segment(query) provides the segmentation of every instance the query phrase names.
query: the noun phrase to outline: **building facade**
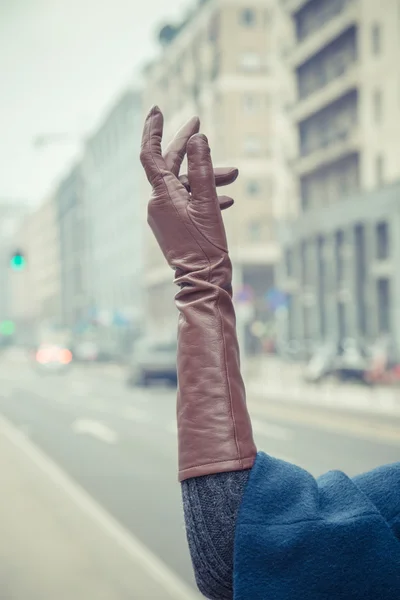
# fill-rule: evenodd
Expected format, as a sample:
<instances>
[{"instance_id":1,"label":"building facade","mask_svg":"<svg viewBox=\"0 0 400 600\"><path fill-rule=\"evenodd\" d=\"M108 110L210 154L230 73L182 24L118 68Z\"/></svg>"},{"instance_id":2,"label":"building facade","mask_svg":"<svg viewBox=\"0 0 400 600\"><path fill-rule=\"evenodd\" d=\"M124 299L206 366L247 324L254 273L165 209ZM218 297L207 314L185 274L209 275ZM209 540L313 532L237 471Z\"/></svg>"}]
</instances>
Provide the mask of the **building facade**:
<instances>
[{"instance_id":1,"label":"building facade","mask_svg":"<svg viewBox=\"0 0 400 600\"><path fill-rule=\"evenodd\" d=\"M288 221L282 229L283 258L280 268L279 284L288 295L288 309L285 336L287 340L320 342L324 340L353 338L372 342L381 335L389 334L400 349L400 274L395 267L399 258L400 206L400 77L397 62L400 50L399 3L395 0L384 0L378 3L371 0L285 0L284 4L293 21L293 51L290 60L298 95L291 114L297 131L298 151L294 164L302 214L293 222Z\"/></svg>"},{"instance_id":2,"label":"building facade","mask_svg":"<svg viewBox=\"0 0 400 600\"><path fill-rule=\"evenodd\" d=\"M0 202L0 304L0 322L12 320L14 312L13 303L13 281L15 274L10 267L10 262L11 256L16 250L24 251L24 247L18 249L15 245L15 235L21 222L28 212L28 207L24 204L5 199ZM0 334L0 344L1 342L1 332Z\"/></svg>"},{"instance_id":3,"label":"building facade","mask_svg":"<svg viewBox=\"0 0 400 600\"><path fill-rule=\"evenodd\" d=\"M56 203L52 195L24 219L17 231L14 240L14 245L23 252L26 258L26 264L25 269L12 273L12 292L13 318L21 332L20 340L31 341L39 326L59 327L61 323L61 275L60 268L59 235Z\"/></svg>"},{"instance_id":4,"label":"building facade","mask_svg":"<svg viewBox=\"0 0 400 600\"><path fill-rule=\"evenodd\" d=\"M142 124L141 96L137 91L128 90L117 101L101 125L87 142L83 162L84 192L84 214L86 239L85 246L85 281L88 313L106 327L125 322L137 325L141 324L143 309L142 283L143 279L143 236L146 220L143 197L143 174L139 159Z\"/></svg>"},{"instance_id":5,"label":"building facade","mask_svg":"<svg viewBox=\"0 0 400 600\"><path fill-rule=\"evenodd\" d=\"M60 183L56 190L55 200L57 207L57 216L59 233L61 272L61 308L63 325L71 329L78 327L81 322L85 320L89 300L87 296L87 287L85 281L86 275L85 271L86 241L85 233L86 229L84 203L84 180L81 166L78 164L73 167L68 174Z\"/></svg>"},{"instance_id":6,"label":"building facade","mask_svg":"<svg viewBox=\"0 0 400 600\"><path fill-rule=\"evenodd\" d=\"M270 0L209 0L198 3L178 27L167 26L160 32L161 56L145 69L144 106L159 104L165 116L165 144L187 119L196 114L200 116L202 129L208 136L215 166L237 166L240 172L239 180L225 193L235 196L235 206L224 213L231 257L234 263L235 287L249 286L260 309L265 305L265 294L274 283L275 269L280 253L275 231L276 220L295 211L293 180L289 167L295 146L295 138L287 116L287 109L292 100L293 86L286 60L290 20L278 2ZM177 316L173 300L174 289L171 273L149 231L146 240L146 281L148 316L148 326L156 331L175 328ZM147 184L145 194L150 194Z\"/></svg>"}]
</instances>

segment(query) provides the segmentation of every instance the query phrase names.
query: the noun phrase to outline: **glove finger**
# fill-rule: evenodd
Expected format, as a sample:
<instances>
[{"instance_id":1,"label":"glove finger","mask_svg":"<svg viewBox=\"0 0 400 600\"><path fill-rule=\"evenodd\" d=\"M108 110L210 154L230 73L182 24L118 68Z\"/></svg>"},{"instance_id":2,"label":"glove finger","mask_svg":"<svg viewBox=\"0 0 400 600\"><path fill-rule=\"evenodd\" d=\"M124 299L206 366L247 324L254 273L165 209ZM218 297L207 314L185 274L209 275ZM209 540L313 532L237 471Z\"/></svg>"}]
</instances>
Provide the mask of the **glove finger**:
<instances>
[{"instance_id":1,"label":"glove finger","mask_svg":"<svg viewBox=\"0 0 400 600\"><path fill-rule=\"evenodd\" d=\"M215 183L216 187L220 187L232 184L236 180L238 176L239 172L237 168L230 167L214 168ZM179 176L179 179L186 189L190 192L190 188L188 176L187 174L182 174L184 175Z\"/></svg>"},{"instance_id":2,"label":"glove finger","mask_svg":"<svg viewBox=\"0 0 400 600\"><path fill-rule=\"evenodd\" d=\"M164 153L164 159L167 167L175 176L179 176L179 171L186 153L187 144L190 138L199 131L200 125L200 121L198 117L192 117L176 134L168 145L166 150Z\"/></svg>"},{"instance_id":3,"label":"glove finger","mask_svg":"<svg viewBox=\"0 0 400 600\"><path fill-rule=\"evenodd\" d=\"M166 166L161 150L161 145L163 130L163 115L158 107L154 106L147 115L144 126L141 146L140 159L150 184L153 186L169 172Z\"/></svg>"},{"instance_id":4,"label":"glove finger","mask_svg":"<svg viewBox=\"0 0 400 600\"><path fill-rule=\"evenodd\" d=\"M228 208L234 204L234 200L232 198L225 195L220 195L222 196L218 196L218 200L219 204L221 210ZM188 178L186 174L180 176L179 179L189 193L191 192L191 191Z\"/></svg>"},{"instance_id":5,"label":"glove finger","mask_svg":"<svg viewBox=\"0 0 400 600\"><path fill-rule=\"evenodd\" d=\"M215 181L217 187L229 185L235 182L239 174L239 169L232 167L219 167L214 169Z\"/></svg>"},{"instance_id":6,"label":"glove finger","mask_svg":"<svg viewBox=\"0 0 400 600\"><path fill-rule=\"evenodd\" d=\"M187 147L188 169L188 178L192 196L191 201L192 205L200 212L210 214L210 211L220 215L220 211L216 212L215 210L218 206L214 171L211 157L211 153L207 138L204 134L195 134L189 141Z\"/></svg>"},{"instance_id":7,"label":"glove finger","mask_svg":"<svg viewBox=\"0 0 400 600\"><path fill-rule=\"evenodd\" d=\"M224 210L230 207L234 204L234 202L233 198L227 196L221 195L222 196L218 196L218 202L221 210Z\"/></svg>"}]
</instances>

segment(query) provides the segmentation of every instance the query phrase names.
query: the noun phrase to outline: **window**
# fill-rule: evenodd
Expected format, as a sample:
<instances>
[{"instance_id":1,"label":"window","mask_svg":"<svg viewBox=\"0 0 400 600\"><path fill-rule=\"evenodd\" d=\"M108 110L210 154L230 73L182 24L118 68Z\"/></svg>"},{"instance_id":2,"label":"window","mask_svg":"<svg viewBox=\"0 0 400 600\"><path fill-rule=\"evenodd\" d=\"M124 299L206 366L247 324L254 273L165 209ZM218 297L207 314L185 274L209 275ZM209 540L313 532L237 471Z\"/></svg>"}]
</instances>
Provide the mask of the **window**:
<instances>
[{"instance_id":1,"label":"window","mask_svg":"<svg viewBox=\"0 0 400 600\"><path fill-rule=\"evenodd\" d=\"M373 95L373 107L374 119L376 123L380 123L382 118L382 94L380 90L375 90L374 94Z\"/></svg>"},{"instance_id":2,"label":"window","mask_svg":"<svg viewBox=\"0 0 400 600\"><path fill-rule=\"evenodd\" d=\"M326 239L320 236L317 240L317 252L318 274L317 286L318 290L318 301L319 323L319 327L321 338L324 339L326 332L326 304L325 300L326 286L326 266L325 262L326 246Z\"/></svg>"},{"instance_id":3,"label":"window","mask_svg":"<svg viewBox=\"0 0 400 600\"><path fill-rule=\"evenodd\" d=\"M262 226L259 220L255 221L254 221L249 224L249 237L251 241L260 241L262 236Z\"/></svg>"},{"instance_id":4,"label":"window","mask_svg":"<svg viewBox=\"0 0 400 600\"><path fill-rule=\"evenodd\" d=\"M220 24L219 16L217 13L211 21L210 21L208 29L208 40L211 42L215 42L217 41L219 36Z\"/></svg>"},{"instance_id":5,"label":"window","mask_svg":"<svg viewBox=\"0 0 400 600\"><path fill-rule=\"evenodd\" d=\"M248 71L256 71L260 70L261 66L261 58L260 53L248 51L250 52L245 52L240 55L239 61L239 65L243 70Z\"/></svg>"},{"instance_id":6,"label":"window","mask_svg":"<svg viewBox=\"0 0 400 600\"><path fill-rule=\"evenodd\" d=\"M382 185L384 180L384 159L382 155L381 154L376 157L375 169L376 175L376 182L377 186Z\"/></svg>"},{"instance_id":7,"label":"window","mask_svg":"<svg viewBox=\"0 0 400 600\"><path fill-rule=\"evenodd\" d=\"M372 27L371 32L371 39L372 53L376 56L380 54L382 49L381 30L380 24L375 23Z\"/></svg>"},{"instance_id":8,"label":"window","mask_svg":"<svg viewBox=\"0 0 400 600\"><path fill-rule=\"evenodd\" d=\"M220 54L219 52L215 52L213 57L211 70L210 75L210 80L214 80L218 77L220 69L220 65L221 61L220 58Z\"/></svg>"},{"instance_id":9,"label":"window","mask_svg":"<svg viewBox=\"0 0 400 600\"><path fill-rule=\"evenodd\" d=\"M260 194L261 188L261 187L258 181L253 180L248 182L246 187L248 195L255 196Z\"/></svg>"},{"instance_id":10,"label":"window","mask_svg":"<svg viewBox=\"0 0 400 600\"><path fill-rule=\"evenodd\" d=\"M243 108L246 113L253 113L257 112L258 109L260 104L259 102L259 98L257 96L253 95L245 95L243 99Z\"/></svg>"},{"instance_id":11,"label":"window","mask_svg":"<svg viewBox=\"0 0 400 600\"><path fill-rule=\"evenodd\" d=\"M292 249L287 249L285 252L285 268L286 274L288 277L292 277L294 272L294 268L293 251Z\"/></svg>"},{"instance_id":12,"label":"window","mask_svg":"<svg viewBox=\"0 0 400 600\"><path fill-rule=\"evenodd\" d=\"M307 242L303 241L300 246L300 254L301 276L301 282L303 287L307 285L309 283L308 280L308 262L307 264L308 253Z\"/></svg>"},{"instance_id":13,"label":"window","mask_svg":"<svg viewBox=\"0 0 400 600\"><path fill-rule=\"evenodd\" d=\"M361 224L355 226L354 231L354 247L355 269L356 297L356 302L358 307L357 316L359 333L364 336L367 331L367 315L366 292L367 270L366 241L365 226Z\"/></svg>"},{"instance_id":14,"label":"window","mask_svg":"<svg viewBox=\"0 0 400 600\"><path fill-rule=\"evenodd\" d=\"M256 136L250 135L251 136L247 136L244 142L244 150L246 154L251 155L255 155L260 154L261 150L261 143L260 138Z\"/></svg>"},{"instance_id":15,"label":"window","mask_svg":"<svg viewBox=\"0 0 400 600\"><path fill-rule=\"evenodd\" d=\"M336 280L337 286L341 286L343 282L344 276L344 259L343 252L345 243L344 230L338 230L335 234L335 262Z\"/></svg>"},{"instance_id":16,"label":"window","mask_svg":"<svg viewBox=\"0 0 400 600\"><path fill-rule=\"evenodd\" d=\"M377 279L378 313L378 325L380 334L387 333L391 330L390 324L391 300L390 280L385 278Z\"/></svg>"},{"instance_id":17,"label":"window","mask_svg":"<svg viewBox=\"0 0 400 600\"><path fill-rule=\"evenodd\" d=\"M248 27L252 27L255 26L256 22L256 14L254 10L249 8L247 9L243 9L240 13L240 23L244 26Z\"/></svg>"},{"instance_id":18,"label":"window","mask_svg":"<svg viewBox=\"0 0 400 600\"><path fill-rule=\"evenodd\" d=\"M376 250L377 254L376 256L378 260L384 260L388 258L390 250L389 249L389 228L387 222L382 222L377 224L376 229Z\"/></svg>"},{"instance_id":19,"label":"window","mask_svg":"<svg viewBox=\"0 0 400 600\"><path fill-rule=\"evenodd\" d=\"M265 27L269 27L270 26L272 22L273 16L272 10L268 8L264 12L264 23Z\"/></svg>"}]
</instances>

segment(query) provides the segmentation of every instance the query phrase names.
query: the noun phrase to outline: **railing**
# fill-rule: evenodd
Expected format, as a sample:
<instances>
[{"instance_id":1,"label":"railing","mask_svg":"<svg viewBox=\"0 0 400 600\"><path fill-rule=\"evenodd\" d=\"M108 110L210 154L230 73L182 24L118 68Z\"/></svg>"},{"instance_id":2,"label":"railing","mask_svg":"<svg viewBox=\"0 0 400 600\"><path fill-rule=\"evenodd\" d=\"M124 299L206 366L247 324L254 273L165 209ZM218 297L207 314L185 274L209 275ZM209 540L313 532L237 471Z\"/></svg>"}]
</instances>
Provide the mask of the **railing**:
<instances>
[{"instance_id":1,"label":"railing","mask_svg":"<svg viewBox=\"0 0 400 600\"><path fill-rule=\"evenodd\" d=\"M311 35L317 31L327 23L344 11L357 0L326 0L320 4L314 3L315 7L306 6L303 10L300 11L296 17L297 41L299 42L303 42Z\"/></svg>"},{"instance_id":2,"label":"railing","mask_svg":"<svg viewBox=\"0 0 400 600\"><path fill-rule=\"evenodd\" d=\"M320 90L332 82L347 73L355 63L355 61L349 61L346 63L337 64L333 69L331 64L328 73L328 69L319 73L317 77L317 81L314 80L310 85L306 83L299 78L298 83L298 98L300 101L310 97L314 93Z\"/></svg>"},{"instance_id":3,"label":"railing","mask_svg":"<svg viewBox=\"0 0 400 600\"><path fill-rule=\"evenodd\" d=\"M355 128L354 126L351 128L343 129L339 129L336 131L329 132L325 135L321 135L320 139L316 144L305 143L301 144L300 153L301 157L307 156L316 151L327 148L337 142L342 142L349 138L351 134Z\"/></svg>"}]
</instances>

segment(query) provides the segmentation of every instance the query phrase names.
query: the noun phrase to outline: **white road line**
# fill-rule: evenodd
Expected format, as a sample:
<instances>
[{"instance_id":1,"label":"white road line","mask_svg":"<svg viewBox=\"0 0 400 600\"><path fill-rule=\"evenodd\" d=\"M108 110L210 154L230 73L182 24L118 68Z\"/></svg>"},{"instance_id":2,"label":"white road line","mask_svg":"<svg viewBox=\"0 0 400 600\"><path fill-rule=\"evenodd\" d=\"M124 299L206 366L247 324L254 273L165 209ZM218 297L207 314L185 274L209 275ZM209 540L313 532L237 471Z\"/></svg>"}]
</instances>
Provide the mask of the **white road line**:
<instances>
[{"instance_id":1,"label":"white road line","mask_svg":"<svg viewBox=\"0 0 400 600\"><path fill-rule=\"evenodd\" d=\"M261 435L268 438L283 441L288 441L293 440L294 434L292 430L281 426L255 419L252 419L252 425L254 433Z\"/></svg>"},{"instance_id":2,"label":"white road line","mask_svg":"<svg viewBox=\"0 0 400 600\"><path fill-rule=\"evenodd\" d=\"M199 596L172 571L154 554L132 534L122 526L87 493L79 484L72 479L51 459L37 446L27 439L23 435L18 429L2 416L0 416L0 431L10 442L27 456L48 478L68 495L77 507L81 510L115 541L124 550L131 559L142 567L152 578L163 586L166 591L170 593L175 600L200 600Z\"/></svg>"},{"instance_id":3,"label":"white road line","mask_svg":"<svg viewBox=\"0 0 400 600\"><path fill-rule=\"evenodd\" d=\"M142 409L139 409L135 407L126 407L121 410L120 415L124 418L135 422L144 423L149 423L151 420L151 415L146 411Z\"/></svg>"},{"instance_id":4,"label":"white road line","mask_svg":"<svg viewBox=\"0 0 400 600\"><path fill-rule=\"evenodd\" d=\"M71 426L73 431L78 434L84 434L89 435L103 442L110 444L116 444L118 441L118 437L117 433L106 425L100 422L92 420L82 419L77 419Z\"/></svg>"}]
</instances>

